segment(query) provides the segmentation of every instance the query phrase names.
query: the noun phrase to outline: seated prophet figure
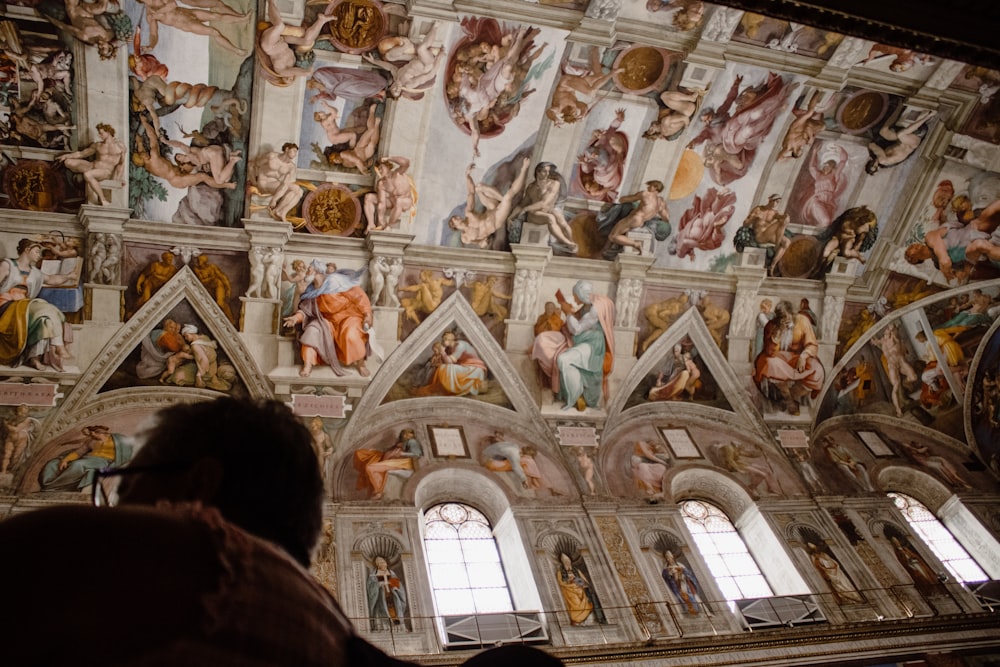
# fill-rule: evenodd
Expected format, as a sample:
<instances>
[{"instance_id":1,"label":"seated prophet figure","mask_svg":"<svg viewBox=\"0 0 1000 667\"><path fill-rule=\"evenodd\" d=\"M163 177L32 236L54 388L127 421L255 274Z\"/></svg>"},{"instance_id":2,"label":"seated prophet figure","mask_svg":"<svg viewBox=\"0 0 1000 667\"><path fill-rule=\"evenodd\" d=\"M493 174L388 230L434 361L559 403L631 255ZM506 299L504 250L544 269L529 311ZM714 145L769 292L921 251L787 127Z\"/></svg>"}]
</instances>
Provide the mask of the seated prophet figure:
<instances>
[{"instance_id":1,"label":"seated prophet figure","mask_svg":"<svg viewBox=\"0 0 1000 667\"><path fill-rule=\"evenodd\" d=\"M555 332L543 332L536 336L530 357L537 360L542 371L549 379L551 391L564 405L564 409L575 407L579 412L600 405L602 397L607 397L607 377L613 367L614 353L614 319L615 307L610 298L595 293L592 283L580 279L573 288L576 305L567 302L561 292L557 292L557 299L566 318L563 330Z\"/></svg>"},{"instance_id":2,"label":"seated prophet figure","mask_svg":"<svg viewBox=\"0 0 1000 667\"><path fill-rule=\"evenodd\" d=\"M326 265L315 259L306 272L311 284L301 295L296 312L283 320L284 326L290 328L303 325L298 337L303 365L298 375L308 378L316 364L326 362L335 375L344 375L344 366L354 366L361 376L368 377L371 373L367 366L369 330L372 324L372 307L368 296L360 286L360 280L365 270L358 271L338 270L333 263Z\"/></svg>"},{"instance_id":3,"label":"seated prophet figure","mask_svg":"<svg viewBox=\"0 0 1000 667\"><path fill-rule=\"evenodd\" d=\"M43 286L59 286L74 280L70 274L43 274L37 266L42 258L42 242L25 238L19 241L17 248L18 257L0 260L0 365L15 366L25 362L36 370L45 370L45 365L62 372L62 361L71 355L66 348L63 330L66 317L57 307L38 296Z\"/></svg>"}]
</instances>

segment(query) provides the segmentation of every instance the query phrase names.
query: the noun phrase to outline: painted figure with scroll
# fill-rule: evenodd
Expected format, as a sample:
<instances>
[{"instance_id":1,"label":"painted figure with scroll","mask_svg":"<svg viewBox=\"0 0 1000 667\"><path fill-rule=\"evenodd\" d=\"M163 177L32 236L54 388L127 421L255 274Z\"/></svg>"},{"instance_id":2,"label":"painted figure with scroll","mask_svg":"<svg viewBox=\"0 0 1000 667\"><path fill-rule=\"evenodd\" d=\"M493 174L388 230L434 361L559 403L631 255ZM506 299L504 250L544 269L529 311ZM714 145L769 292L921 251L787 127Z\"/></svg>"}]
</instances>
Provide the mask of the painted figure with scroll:
<instances>
[{"instance_id":1,"label":"painted figure with scroll","mask_svg":"<svg viewBox=\"0 0 1000 667\"><path fill-rule=\"evenodd\" d=\"M610 298L595 293L593 283L581 279L572 287L576 305L567 301L561 291L557 291L556 297L566 318L563 330L555 332L544 332L536 336L530 357L537 360L542 371L548 378L554 396L564 404L563 410L573 408L583 412L587 407L598 407L607 395L607 376L611 371L614 359L614 304Z\"/></svg>"},{"instance_id":2,"label":"painted figure with scroll","mask_svg":"<svg viewBox=\"0 0 1000 667\"><path fill-rule=\"evenodd\" d=\"M283 321L284 327L291 328L302 325L298 338L303 365L299 372L301 377L308 377L316 365L325 361L335 375L344 375L343 366L353 366L363 378L372 374L367 367L369 329L372 324L372 307L368 296L360 286L362 271L338 270L335 264L325 264L315 259L306 271L311 285L301 294L297 310Z\"/></svg>"}]
</instances>

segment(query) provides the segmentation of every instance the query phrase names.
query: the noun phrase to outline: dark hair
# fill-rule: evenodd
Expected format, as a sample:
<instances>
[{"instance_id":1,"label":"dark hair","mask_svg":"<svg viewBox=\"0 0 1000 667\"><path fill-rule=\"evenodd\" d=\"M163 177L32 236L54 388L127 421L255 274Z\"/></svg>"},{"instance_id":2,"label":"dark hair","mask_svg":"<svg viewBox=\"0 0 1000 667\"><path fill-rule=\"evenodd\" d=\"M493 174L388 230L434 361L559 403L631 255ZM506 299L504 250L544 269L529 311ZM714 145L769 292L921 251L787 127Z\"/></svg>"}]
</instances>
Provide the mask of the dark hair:
<instances>
[{"instance_id":1,"label":"dark hair","mask_svg":"<svg viewBox=\"0 0 1000 667\"><path fill-rule=\"evenodd\" d=\"M189 404L176 404L158 411L154 428L148 431L146 441L133 458L134 465L189 462L213 458L221 464L223 474L215 498L207 499L227 520L254 535L277 544L304 566L308 565L321 528L323 482L308 430L286 405L274 400L239 399L226 396L212 401Z\"/></svg>"},{"instance_id":2,"label":"dark hair","mask_svg":"<svg viewBox=\"0 0 1000 667\"><path fill-rule=\"evenodd\" d=\"M17 251L18 255L22 254L32 247L42 247L42 243L35 239L26 238L22 238L19 242L17 246Z\"/></svg>"},{"instance_id":3,"label":"dark hair","mask_svg":"<svg viewBox=\"0 0 1000 667\"><path fill-rule=\"evenodd\" d=\"M475 655L462 663L462 667L497 667L517 664L527 667L558 667L564 665L562 661L539 649L528 646L516 644L510 644L484 651Z\"/></svg>"}]
</instances>

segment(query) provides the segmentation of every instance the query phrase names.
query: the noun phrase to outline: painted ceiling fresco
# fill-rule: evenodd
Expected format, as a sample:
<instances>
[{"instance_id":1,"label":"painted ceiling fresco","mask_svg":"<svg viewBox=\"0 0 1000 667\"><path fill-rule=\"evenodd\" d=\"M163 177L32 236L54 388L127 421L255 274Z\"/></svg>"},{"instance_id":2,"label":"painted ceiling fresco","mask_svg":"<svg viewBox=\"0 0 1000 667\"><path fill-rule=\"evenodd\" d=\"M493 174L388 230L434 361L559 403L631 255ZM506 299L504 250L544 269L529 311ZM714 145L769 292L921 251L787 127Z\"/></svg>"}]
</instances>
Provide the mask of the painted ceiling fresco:
<instances>
[{"instance_id":1,"label":"painted ceiling fresco","mask_svg":"<svg viewBox=\"0 0 1000 667\"><path fill-rule=\"evenodd\" d=\"M19 246L25 226L3 232L4 251L25 261L85 259L88 284L120 288L121 344L90 377L92 396L133 388L177 387L255 395L259 377L287 390L320 379L329 395L371 396L373 407L417 399L462 399L492 410L576 411L591 416L610 407L637 415L651 404L739 414L808 428L864 411L977 444L984 461L997 465L1000 377L995 319L1000 310L1000 72L693 0L508 3L503 12L475 2L453 8L423 2L233 0L96 2L21 0L5 4L0 21L0 141L3 208L25 215L42 250ZM474 433L465 455L521 490L562 495L572 484L548 454L530 450L529 435ZM704 451L705 460L743 475L764 495L792 490L795 464L736 441ZM131 211L130 230L162 223L178 234L142 233L126 242L93 223L82 240L40 228L47 216L98 208ZM574 393L554 341L582 303L599 316L588 373ZM623 446L617 492L655 495L665 464L648 434ZM5 300L46 300L71 326L90 319L78 272L76 284L51 282ZM3 366L83 373L53 336L51 354L4 353ZM334 340L327 356L305 336L311 320L334 312L365 341ZM542 276L541 266L513 271L520 248L535 244L563 273ZM286 222L288 231L248 243L229 232ZM276 316L248 316L250 298L278 303ZM395 238L397 252L366 255L378 238ZM740 460L760 458L773 474L758 478ZM366 466L357 460L336 473L352 483ZM511 461L519 457L538 473L529 485ZM642 278L611 269L642 260ZM460 268L454 253L476 258L478 269ZM266 320L258 338L237 336ZM740 281L752 268L759 275L755 287ZM573 295L584 277L594 294ZM35 486L36 463L21 488ZM67 430L46 452L70 442Z\"/></svg>"}]
</instances>

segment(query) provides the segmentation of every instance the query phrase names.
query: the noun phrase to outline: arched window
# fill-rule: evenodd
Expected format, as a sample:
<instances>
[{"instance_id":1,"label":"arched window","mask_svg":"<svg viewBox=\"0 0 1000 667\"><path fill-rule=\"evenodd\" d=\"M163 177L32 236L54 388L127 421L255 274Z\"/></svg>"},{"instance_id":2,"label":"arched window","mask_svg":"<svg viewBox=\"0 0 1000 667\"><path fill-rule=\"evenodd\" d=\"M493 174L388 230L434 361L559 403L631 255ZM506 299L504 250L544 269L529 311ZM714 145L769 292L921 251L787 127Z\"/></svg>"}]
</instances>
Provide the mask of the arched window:
<instances>
[{"instance_id":1,"label":"arched window","mask_svg":"<svg viewBox=\"0 0 1000 667\"><path fill-rule=\"evenodd\" d=\"M439 615L468 614L484 614L510 611L514 609L506 577L494 537L492 527L485 515L471 506L455 502L449 502L432 506L425 513L424 544L436 609Z\"/></svg>"},{"instance_id":2,"label":"arched window","mask_svg":"<svg viewBox=\"0 0 1000 667\"><path fill-rule=\"evenodd\" d=\"M698 500L682 501L680 508L683 518L694 540L697 549L708 567L725 599L730 601L743 599L769 597L773 596L772 590L730 519L721 509L709 503Z\"/></svg>"},{"instance_id":3,"label":"arched window","mask_svg":"<svg viewBox=\"0 0 1000 667\"><path fill-rule=\"evenodd\" d=\"M958 582L981 582L990 578L948 530L927 507L914 498L898 492L889 492L888 496L904 516L911 528L924 542Z\"/></svg>"}]
</instances>

